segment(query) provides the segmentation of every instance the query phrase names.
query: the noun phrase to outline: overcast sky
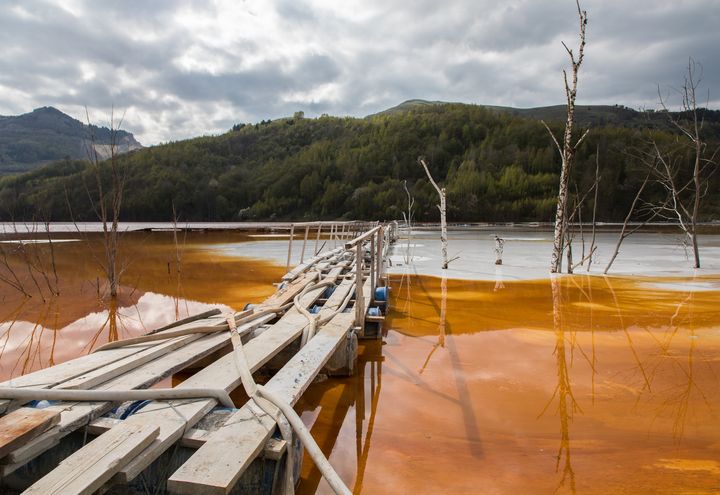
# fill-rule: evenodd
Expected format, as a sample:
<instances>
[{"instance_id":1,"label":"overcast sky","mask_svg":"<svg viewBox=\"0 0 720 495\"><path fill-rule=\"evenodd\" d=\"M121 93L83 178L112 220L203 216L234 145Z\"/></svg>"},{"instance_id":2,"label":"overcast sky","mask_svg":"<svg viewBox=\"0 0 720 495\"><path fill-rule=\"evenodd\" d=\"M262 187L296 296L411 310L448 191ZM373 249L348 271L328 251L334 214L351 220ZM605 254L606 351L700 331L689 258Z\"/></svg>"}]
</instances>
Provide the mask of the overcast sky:
<instances>
[{"instance_id":1,"label":"overcast sky","mask_svg":"<svg viewBox=\"0 0 720 495\"><path fill-rule=\"evenodd\" d=\"M226 131L235 123L287 116L301 109L310 117L322 114L364 116L414 98L524 107L563 103L561 71L568 61L560 42L577 43L578 20L574 0L214 0L66 0L1 0L0 11L0 115L22 114L40 106L53 106L83 121L86 104L95 123L106 123L111 105L126 112L124 127L145 145ZM589 16L585 64L580 75L578 102L582 104L621 104L633 107L656 108L658 84L666 91L681 84L689 55L704 65L702 87L713 108L720 106L720 0L583 0Z\"/></svg>"}]
</instances>

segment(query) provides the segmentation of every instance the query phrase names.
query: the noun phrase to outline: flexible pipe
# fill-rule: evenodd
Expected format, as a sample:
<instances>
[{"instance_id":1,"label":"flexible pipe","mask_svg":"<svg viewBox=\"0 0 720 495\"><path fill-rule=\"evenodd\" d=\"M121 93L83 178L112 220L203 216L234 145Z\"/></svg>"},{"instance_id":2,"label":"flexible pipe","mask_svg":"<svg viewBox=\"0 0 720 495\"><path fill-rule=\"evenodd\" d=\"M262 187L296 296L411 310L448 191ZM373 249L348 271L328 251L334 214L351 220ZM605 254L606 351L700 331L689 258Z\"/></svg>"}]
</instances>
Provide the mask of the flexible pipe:
<instances>
[{"instance_id":1,"label":"flexible pipe","mask_svg":"<svg viewBox=\"0 0 720 495\"><path fill-rule=\"evenodd\" d=\"M2 387L0 391L0 398L26 401L37 400L84 401L102 401L115 402L133 400L160 400L214 398L226 407L235 407L228 393L224 389L201 388L163 388L136 390L92 390L58 389L24 388Z\"/></svg>"},{"instance_id":2,"label":"flexible pipe","mask_svg":"<svg viewBox=\"0 0 720 495\"><path fill-rule=\"evenodd\" d=\"M317 317L309 312L306 308L301 305L300 300L305 294L311 290L327 286L334 286L334 281L327 281L308 285L305 289L292 300L295 307L308 321L309 325L304 328L301 340L301 347L305 345L311 336L314 335L317 322Z\"/></svg>"},{"instance_id":3,"label":"flexible pipe","mask_svg":"<svg viewBox=\"0 0 720 495\"><path fill-rule=\"evenodd\" d=\"M214 333L228 330L227 322L213 326L202 326L172 331L166 331L159 333L150 334L108 343L96 348L92 353L127 346L162 340L188 335L200 333ZM236 324L244 324L266 315L279 313L291 307L292 302L280 307L267 308L236 320Z\"/></svg>"},{"instance_id":4,"label":"flexible pipe","mask_svg":"<svg viewBox=\"0 0 720 495\"><path fill-rule=\"evenodd\" d=\"M265 399L277 407L285 418L290 424L315 464L337 495L353 495L344 483L325 456L300 418L291 406L266 388L256 384L248 365L241 340L238 335L232 318L228 318L228 324L231 334L231 339L236 366L240 375L242 384L247 394L255 403L261 409L271 416L277 419L277 414L269 409L260 399ZM289 491L292 461L291 454L292 449L290 444L286 461L286 479L285 483L286 491ZM314 288L332 283L330 281L316 284ZM341 307L349 302L349 297L346 297ZM283 437L287 436L287 432L283 432ZM296 305L300 304L297 297Z\"/></svg>"},{"instance_id":5,"label":"flexible pipe","mask_svg":"<svg viewBox=\"0 0 720 495\"><path fill-rule=\"evenodd\" d=\"M352 495L352 493L344 483L325 456L307 428L304 424L299 416L292 407L262 385L257 385L257 392L259 395L273 404L281 411L292 427L315 464L336 494L341 495Z\"/></svg>"}]
</instances>

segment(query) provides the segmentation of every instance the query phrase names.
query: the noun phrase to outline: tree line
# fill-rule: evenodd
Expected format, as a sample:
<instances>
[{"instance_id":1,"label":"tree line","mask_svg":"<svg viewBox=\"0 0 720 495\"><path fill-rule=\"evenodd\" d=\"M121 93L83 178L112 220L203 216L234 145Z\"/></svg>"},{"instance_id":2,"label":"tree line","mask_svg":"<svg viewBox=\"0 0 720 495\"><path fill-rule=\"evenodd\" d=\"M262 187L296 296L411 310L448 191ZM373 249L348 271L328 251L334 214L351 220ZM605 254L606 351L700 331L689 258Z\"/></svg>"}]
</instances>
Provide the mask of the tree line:
<instances>
[{"instance_id":1,"label":"tree line","mask_svg":"<svg viewBox=\"0 0 720 495\"><path fill-rule=\"evenodd\" d=\"M401 219L407 203L404 181L415 200L414 218L419 221L437 221L437 194L417 162L417 156L425 156L432 175L448 192L448 221L553 221L560 167L555 146L541 122L470 104L436 104L362 118L319 117L306 119L300 111L291 118L237 125L223 135L178 141L139 150L115 158L126 174L121 221L170 221L174 213L184 221L296 220L317 219ZM647 170L638 157L651 144L672 147L678 134L658 116L634 112L633 118L619 124L594 125L578 149L568 189L581 194L593 186L597 161L601 179L596 212L598 221L623 221ZM31 172L0 179L0 219L7 221L34 220L53 221L93 221L98 219L90 207L96 184L94 168L84 160L64 160ZM702 204L701 220L720 219L720 197L710 194ZM720 142L720 111L705 112L708 141ZM646 188L647 199L665 194L660 183ZM100 166L101 180L111 182L111 165ZM557 135L562 134L562 121L546 122ZM711 177L710 191L718 187L718 176ZM581 135L587 127L580 121L575 132ZM593 209L592 198L585 208Z\"/></svg>"}]
</instances>

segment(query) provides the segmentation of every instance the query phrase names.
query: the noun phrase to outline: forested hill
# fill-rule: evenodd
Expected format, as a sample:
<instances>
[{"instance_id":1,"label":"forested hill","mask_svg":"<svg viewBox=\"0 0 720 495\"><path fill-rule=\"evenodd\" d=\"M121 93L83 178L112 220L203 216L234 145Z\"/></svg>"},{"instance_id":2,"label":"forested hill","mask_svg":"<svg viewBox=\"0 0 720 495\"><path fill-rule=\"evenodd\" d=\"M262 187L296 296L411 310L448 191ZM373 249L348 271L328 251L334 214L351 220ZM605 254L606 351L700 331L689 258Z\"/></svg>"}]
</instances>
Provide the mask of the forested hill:
<instances>
[{"instance_id":1,"label":"forested hill","mask_svg":"<svg viewBox=\"0 0 720 495\"><path fill-rule=\"evenodd\" d=\"M416 159L426 155L434 178L448 189L449 221L548 221L552 219L559 172L559 156L546 130L538 120L475 105L433 103L405 108L364 118L304 118L300 112L291 118L238 126L223 135L197 138L133 151L118 160L128 170L122 216L124 220L168 221L172 216L172 204L182 220L214 221L278 219L400 219L408 201L404 183L415 200L416 220L438 220L437 196ZM579 150L572 189L582 195L592 184L598 159L601 177L598 219L607 221L623 219L647 168L633 156L652 138L662 145L678 142L663 116L654 116L645 127L639 125L642 115L635 115L622 125L592 125L590 134ZM96 192L94 176L85 162L66 160L26 174L0 179L0 214L3 220L19 219L68 220L72 214L76 220L95 220L88 197ZM717 173L704 203L704 219L720 219ZM720 134L720 112L708 111L705 130L716 143ZM550 124L559 136L563 122L556 121ZM662 194L650 186L649 194Z\"/></svg>"},{"instance_id":2,"label":"forested hill","mask_svg":"<svg viewBox=\"0 0 720 495\"><path fill-rule=\"evenodd\" d=\"M89 126L52 107L40 107L29 113L17 116L0 116L0 175L15 173L30 170L47 163L66 158L75 159L86 159L91 135L97 144L96 149L102 157L111 143L111 130L105 127ZM117 151L121 153L142 147L130 133L118 129L114 137Z\"/></svg>"}]
</instances>

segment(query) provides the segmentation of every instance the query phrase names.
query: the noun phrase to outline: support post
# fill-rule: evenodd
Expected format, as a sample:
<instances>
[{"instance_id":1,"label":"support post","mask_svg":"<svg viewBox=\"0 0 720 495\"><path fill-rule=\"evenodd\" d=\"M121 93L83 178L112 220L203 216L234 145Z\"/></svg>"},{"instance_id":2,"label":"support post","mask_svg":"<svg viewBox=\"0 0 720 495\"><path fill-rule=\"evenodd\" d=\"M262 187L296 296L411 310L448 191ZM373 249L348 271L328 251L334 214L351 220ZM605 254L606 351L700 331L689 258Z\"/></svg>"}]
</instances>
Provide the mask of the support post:
<instances>
[{"instance_id":1,"label":"support post","mask_svg":"<svg viewBox=\"0 0 720 495\"><path fill-rule=\"evenodd\" d=\"M306 246L309 233L310 226L308 224L305 229L304 237L303 241L303 245L300 259L300 263L303 263Z\"/></svg>"},{"instance_id":2,"label":"support post","mask_svg":"<svg viewBox=\"0 0 720 495\"><path fill-rule=\"evenodd\" d=\"M378 285L382 279L383 273L383 257L384 229L381 225L377 235L378 242L377 242L375 259L376 263L376 285Z\"/></svg>"},{"instance_id":3,"label":"support post","mask_svg":"<svg viewBox=\"0 0 720 495\"><path fill-rule=\"evenodd\" d=\"M356 277L355 300L355 326L360 327L361 336L364 331L364 318L365 320L364 309L363 282L363 253L362 242L359 242L356 246Z\"/></svg>"},{"instance_id":4,"label":"support post","mask_svg":"<svg viewBox=\"0 0 720 495\"><path fill-rule=\"evenodd\" d=\"M318 247L319 241L321 236L322 222L319 222L318 225L316 240L315 239L314 253L315 257L318 253Z\"/></svg>"},{"instance_id":5,"label":"support post","mask_svg":"<svg viewBox=\"0 0 720 495\"><path fill-rule=\"evenodd\" d=\"M369 272L370 280L370 295L369 295L371 302L374 295L376 284L376 273L377 275L376 266L376 249L375 251L376 244L375 233L370 239L370 274Z\"/></svg>"},{"instance_id":6,"label":"support post","mask_svg":"<svg viewBox=\"0 0 720 495\"><path fill-rule=\"evenodd\" d=\"M286 266L286 270L289 270L291 258L292 249L292 245L294 234L294 224L291 224L289 243L288 248L288 252Z\"/></svg>"}]
</instances>

